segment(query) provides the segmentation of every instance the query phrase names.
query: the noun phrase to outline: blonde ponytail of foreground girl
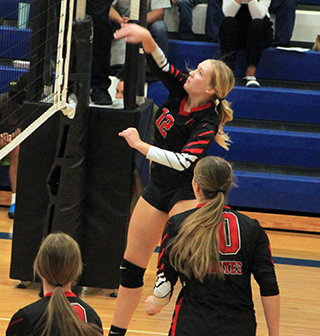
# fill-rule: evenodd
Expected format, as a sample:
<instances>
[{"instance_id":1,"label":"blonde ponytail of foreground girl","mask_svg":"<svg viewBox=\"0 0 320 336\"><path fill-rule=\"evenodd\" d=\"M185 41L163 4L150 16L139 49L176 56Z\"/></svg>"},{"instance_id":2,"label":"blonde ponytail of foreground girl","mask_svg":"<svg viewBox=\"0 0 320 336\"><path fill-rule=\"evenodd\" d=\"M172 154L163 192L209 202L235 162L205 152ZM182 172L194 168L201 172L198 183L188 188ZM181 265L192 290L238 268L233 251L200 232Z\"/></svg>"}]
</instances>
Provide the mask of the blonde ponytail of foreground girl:
<instances>
[{"instance_id":1,"label":"blonde ponytail of foreground girl","mask_svg":"<svg viewBox=\"0 0 320 336\"><path fill-rule=\"evenodd\" d=\"M40 248L34 263L34 272L42 278L45 278L51 285L55 286L53 293L45 313L40 322L39 326L44 324L45 326L41 336L50 336L54 328L59 330L60 335L77 336L101 336L103 333L99 327L93 324L82 321L75 311L64 293L62 286L71 282L75 282L82 272L82 266L81 253L78 244L69 236L63 233L55 233L47 236Z\"/></svg>"},{"instance_id":2,"label":"blonde ponytail of foreground girl","mask_svg":"<svg viewBox=\"0 0 320 336\"><path fill-rule=\"evenodd\" d=\"M223 220L222 216L226 200L226 196L233 183L233 174L231 165L223 159L218 157L209 156L202 159L197 163L194 173L194 182L198 183L206 201L205 205L193 213L182 223L178 234L169 245L170 250L170 261L176 270L190 278L194 278L202 282L207 274L213 272L220 279L224 278L223 272L219 264L220 255L219 250L219 237L218 233L220 224Z\"/></svg>"}]
</instances>

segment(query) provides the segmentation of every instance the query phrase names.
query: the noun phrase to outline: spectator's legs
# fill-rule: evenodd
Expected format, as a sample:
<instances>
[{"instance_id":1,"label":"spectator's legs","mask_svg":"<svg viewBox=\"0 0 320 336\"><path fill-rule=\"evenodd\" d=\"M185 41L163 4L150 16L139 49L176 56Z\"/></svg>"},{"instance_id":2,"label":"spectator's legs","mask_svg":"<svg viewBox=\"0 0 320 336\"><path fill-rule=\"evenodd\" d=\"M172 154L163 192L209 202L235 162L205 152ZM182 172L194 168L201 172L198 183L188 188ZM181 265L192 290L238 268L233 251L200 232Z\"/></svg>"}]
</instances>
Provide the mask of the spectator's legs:
<instances>
[{"instance_id":1,"label":"spectator's legs","mask_svg":"<svg viewBox=\"0 0 320 336\"><path fill-rule=\"evenodd\" d=\"M237 52L241 46L240 33L239 35L240 28L236 18L232 17L226 17L223 21L220 27L220 31L219 36L220 40L221 54L222 59L230 68L234 71Z\"/></svg>"},{"instance_id":2,"label":"spectator's legs","mask_svg":"<svg viewBox=\"0 0 320 336\"><path fill-rule=\"evenodd\" d=\"M111 71L110 66L111 45L112 35L111 26L109 20L93 18L94 34L93 42L92 61L91 88L94 90L102 89L107 91L111 83L109 76Z\"/></svg>"},{"instance_id":3,"label":"spectator's legs","mask_svg":"<svg viewBox=\"0 0 320 336\"><path fill-rule=\"evenodd\" d=\"M201 3L201 0L179 0L178 4L179 14L179 38L183 40L194 40L194 33L192 29L193 19L193 8L200 3Z\"/></svg>"},{"instance_id":4,"label":"spectator's legs","mask_svg":"<svg viewBox=\"0 0 320 336\"><path fill-rule=\"evenodd\" d=\"M168 32L167 27L164 21L162 20L158 20L148 26L149 31L150 31L152 36L156 42L162 50L166 56L167 58L168 54Z\"/></svg>"},{"instance_id":5,"label":"spectator's legs","mask_svg":"<svg viewBox=\"0 0 320 336\"><path fill-rule=\"evenodd\" d=\"M259 19L255 19L250 21L248 25L247 32L246 50L247 58L247 70L251 71L245 75L247 76L255 76L255 70L257 67L261 58L262 53L264 49L268 47L272 44L273 36L272 24L269 18L262 19L264 20ZM252 72L254 68L254 74Z\"/></svg>"},{"instance_id":6,"label":"spectator's legs","mask_svg":"<svg viewBox=\"0 0 320 336\"><path fill-rule=\"evenodd\" d=\"M219 42L219 32L220 26L225 17L222 11L222 0L208 0L205 29L205 33L210 42Z\"/></svg>"},{"instance_id":7,"label":"spectator's legs","mask_svg":"<svg viewBox=\"0 0 320 336\"><path fill-rule=\"evenodd\" d=\"M270 12L276 14L275 27L275 36L274 40L273 45L278 46L290 46L290 42L292 35L294 27L295 21L295 12L297 7L298 1L296 0L272 0L270 7Z\"/></svg>"},{"instance_id":8,"label":"spectator's legs","mask_svg":"<svg viewBox=\"0 0 320 336\"><path fill-rule=\"evenodd\" d=\"M108 91L108 89L111 84L109 77L111 73L111 68L110 64L111 52L112 30L109 18L109 13L112 0L99 1L93 0L87 0L86 9L86 13L92 17L93 25L93 43L92 56L91 79L91 87L92 91L91 98L94 103L102 105L107 105L112 104L112 100Z\"/></svg>"},{"instance_id":9,"label":"spectator's legs","mask_svg":"<svg viewBox=\"0 0 320 336\"><path fill-rule=\"evenodd\" d=\"M158 45L162 50L166 56L167 58L168 56L168 48L169 42L167 26L163 20L158 20L160 21L155 21L155 22L148 26L149 32L150 31L152 36ZM149 68L147 64L146 67L146 80L148 83L157 81L159 80Z\"/></svg>"}]
</instances>

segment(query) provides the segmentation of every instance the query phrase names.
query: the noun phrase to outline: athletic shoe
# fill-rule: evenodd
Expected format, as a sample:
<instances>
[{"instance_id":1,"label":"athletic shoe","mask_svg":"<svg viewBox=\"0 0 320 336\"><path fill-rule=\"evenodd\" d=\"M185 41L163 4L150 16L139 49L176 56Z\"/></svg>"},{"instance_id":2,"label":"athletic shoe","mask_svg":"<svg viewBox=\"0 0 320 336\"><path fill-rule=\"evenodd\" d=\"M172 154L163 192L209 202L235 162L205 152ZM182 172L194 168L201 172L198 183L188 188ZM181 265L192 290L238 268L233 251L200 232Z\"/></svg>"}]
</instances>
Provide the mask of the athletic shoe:
<instances>
[{"instance_id":1,"label":"athletic shoe","mask_svg":"<svg viewBox=\"0 0 320 336\"><path fill-rule=\"evenodd\" d=\"M93 91L91 95L91 99L94 104L101 105L111 105L112 103L112 99L107 89L98 89Z\"/></svg>"},{"instance_id":2,"label":"athletic shoe","mask_svg":"<svg viewBox=\"0 0 320 336\"><path fill-rule=\"evenodd\" d=\"M247 83L246 81L246 87L260 87L260 85L255 76L247 76L243 78L246 79Z\"/></svg>"},{"instance_id":3,"label":"athletic shoe","mask_svg":"<svg viewBox=\"0 0 320 336\"><path fill-rule=\"evenodd\" d=\"M15 203L11 205L8 212L8 216L10 219L14 219L15 213Z\"/></svg>"}]
</instances>

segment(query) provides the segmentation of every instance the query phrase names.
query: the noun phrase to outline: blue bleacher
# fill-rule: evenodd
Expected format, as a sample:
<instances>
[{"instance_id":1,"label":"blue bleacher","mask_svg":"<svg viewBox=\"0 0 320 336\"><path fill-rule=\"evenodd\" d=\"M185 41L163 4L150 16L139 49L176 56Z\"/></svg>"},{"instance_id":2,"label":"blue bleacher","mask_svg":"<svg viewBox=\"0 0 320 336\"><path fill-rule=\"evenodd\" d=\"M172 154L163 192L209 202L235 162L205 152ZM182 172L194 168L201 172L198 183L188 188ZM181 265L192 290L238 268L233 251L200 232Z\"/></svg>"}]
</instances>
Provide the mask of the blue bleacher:
<instances>
[{"instance_id":1,"label":"blue bleacher","mask_svg":"<svg viewBox=\"0 0 320 336\"><path fill-rule=\"evenodd\" d=\"M32 8L33 0L1 0L0 3L0 16L1 18L5 18L11 20L17 20L18 18L18 13L19 3L28 3L31 5L30 8L30 18L32 14Z\"/></svg>"},{"instance_id":2,"label":"blue bleacher","mask_svg":"<svg viewBox=\"0 0 320 336\"><path fill-rule=\"evenodd\" d=\"M264 51L257 71L257 77L263 79L286 80L290 80L306 82L320 82L320 53L310 50L305 52L289 51L282 50L271 47ZM171 40L169 42L169 54L168 59L173 65L182 70L186 70L186 65L191 68L195 67L204 60L210 58L221 59L219 43ZM235 76L242 77L245 75L245 54L241 51L238 56L235 72ZM290 62L287 61L289 57Z\"/></svg>"},{"instance_id":3,"label":"blue bleacher","mask_svg":"<svg viewBox=\"0 0 320 336\"><path fill-rule=\"evenodd\" d=\"M234 163L238 187L233 189L230 194L228 204L236 208L254 209L259 211L288 212L311 214L320 214L320 145L320 90L302 89L304 83L313 85L320 82L320 53L311 51L301 53L270 48L264 51L257 73L258 79L271 79L275 81L291 81L290 87L281 87L263 86L259 88L248 88L244 86L236 85L227 98L231 103L234 113L235 121L225 126L225 130L230 136L233 142L228 152L215 144L210 148L208 154L221 156ZM219 45L214 43L170 40L169 49L169 61L178 68L186 72L186 67L193 68L200 62L209 58L220 58ZM149 85L148 90L148 98L154 99L156 105L161 105L168 95L168 91L164 87L160 81ZM245 69L245 56L241 52L237 60L235 73L236 77L243 77Z\"/></svg>"},{"instance_id":4,"label":"blue bleacher","mask_svg":"<svg viewBox=\"0 0 320 336\"><path fill-rule=\"evenodd\" d=\"M227 98L232 104L232 107L235 111L235 117L241 119L249 119L254 117L254 119L259 120L285 122L308 124L315 124L320 125L320 115L319 111L320 103L320 91L270 87L261 87L258 89L249 89L243 86L236 86L229 94Z\"/></svg>"},{"instance_id":5,"label":"blue bleacher","mask_svg":"<svg viewBox=\"0 0 320 336\"><path fill-rule=\"evenodd\" d=\"M319 198L320 182L320 177L308 177L283 174L261 173L246 171L234 171L238 186L232 189L229 196L228 203L231 207L238 207L262 211L269 210L277 212L296 213L319 214L319 206L320 202Z\"/></svg>"},{"instance_id":6,"label":"blue bleacher","mask_svg":"<svg viewBox=\"0 0 320 336\"><path fill-rule=\"evenodd\" d=\"M0 44L1 48L0 53L0 58L6 58L22 60L28 60L30 56L29 57L31 38L31 29L20 29L13 27L0 26Z\"/></svg>"},{"instance_id":7,"label":"blue bleacher","mask_svg":"<svg viewBox=\"0 0 320 336\"><path fill-rule=\"evenodd\" d=\"M263 164L287 166L305 168L320 168L320 133L283 131L279 130L248 127L225 126L224 129L229 135L232 141L229 151L227 151L217 144L213 144L209 151L209 155L215 155L222 156L226 159L232 161L252 163Z\"/></svg>"}]
</instances>

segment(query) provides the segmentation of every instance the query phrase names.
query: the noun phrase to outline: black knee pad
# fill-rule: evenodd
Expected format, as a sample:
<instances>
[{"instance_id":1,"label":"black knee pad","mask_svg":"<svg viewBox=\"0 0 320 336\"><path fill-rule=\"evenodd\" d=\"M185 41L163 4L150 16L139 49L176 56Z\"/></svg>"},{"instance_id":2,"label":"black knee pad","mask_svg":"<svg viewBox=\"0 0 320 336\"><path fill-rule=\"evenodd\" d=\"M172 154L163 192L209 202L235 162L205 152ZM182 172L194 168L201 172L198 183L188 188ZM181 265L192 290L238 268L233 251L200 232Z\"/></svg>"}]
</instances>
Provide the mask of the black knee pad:
<instances>
[{"instance_id":1,"label":"black knee pad","mask_svg":"<svg viewBox=\"0 0 320 336\"><path fill-rule=\"evenodd\" d=\"M123 287L130 288L138 288L143 286L143 280L144 274L146 269L140 267L124 259L120 267L120 283Z\"/></svg>"}]
</instances>

